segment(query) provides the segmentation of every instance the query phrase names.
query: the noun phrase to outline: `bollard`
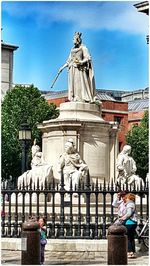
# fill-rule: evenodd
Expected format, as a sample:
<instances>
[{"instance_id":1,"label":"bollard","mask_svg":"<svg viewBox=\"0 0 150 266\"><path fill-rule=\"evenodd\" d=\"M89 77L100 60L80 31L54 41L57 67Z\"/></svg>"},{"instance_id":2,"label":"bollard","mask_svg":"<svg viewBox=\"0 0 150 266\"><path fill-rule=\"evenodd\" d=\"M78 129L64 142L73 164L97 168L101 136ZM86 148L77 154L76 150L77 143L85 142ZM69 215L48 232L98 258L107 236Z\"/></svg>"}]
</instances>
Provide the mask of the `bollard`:
<instances>
[{"instance_id":1,"label":"bollard","mask_svg":"<svg viewBox=\"0 0 150 266\"><path fill-rule=\"evenodd\" d=\"M127 231L126 227L122 225L113 225L108 228L108 265L127 265L127 235L125 235Z\"/></svg>"},{"instance_id":2,"label":"bollard","mask_svg":"<svg viewBox=\"0 0 150 266\"><path fill-rule=\"evenodd\" d=\"M21 264L24 265L40 265L40 239L39 224L32 219L27 222L23 223L22 227L21 242L21 251L22 249L21 256Z\"/></svg>"}]
</instances>

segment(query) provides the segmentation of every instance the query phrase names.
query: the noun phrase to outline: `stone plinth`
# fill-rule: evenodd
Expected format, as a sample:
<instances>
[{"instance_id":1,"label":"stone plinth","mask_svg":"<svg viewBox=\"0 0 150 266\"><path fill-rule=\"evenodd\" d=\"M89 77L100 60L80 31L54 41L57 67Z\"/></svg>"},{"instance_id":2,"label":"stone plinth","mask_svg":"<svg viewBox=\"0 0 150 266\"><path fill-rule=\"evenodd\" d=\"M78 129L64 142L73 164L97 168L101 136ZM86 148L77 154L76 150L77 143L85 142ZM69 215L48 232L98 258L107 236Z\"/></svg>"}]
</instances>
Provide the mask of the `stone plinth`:
<instances>
[{"instance_id":1,"label":"stone plinth","mask_svg":"<svg viewBox=\"0 0 150 266\"><path fill-rule=\"evenodd\" d=\"M73 138L76 148L79 153L81 157L86 163L89 167L90 175L94 181L97 177L101 179L106 178L106 180L114 177L114 164L109 162L114 162L115 150L117 149L116 142L116 132L118 131L113 129L112 124L103 120L101 116L101 105L93 103L92 104L79 102L67 102L60 105L60 113L59 118L47 121L43 121L43 123L38 125L38 128L43 132L42 141L42 148L44 155L46 161L53 165L54 175L55 178L59 178L57 170L57 165L59 157L64 151L64 146L68 138Z\"/></svg>"},{"instance_id":2,"label":"stone plinth","mask_svg":"<svg viewBox=\"0 0 150 266\"><path fill-rule=\"evenodd\" d=\"M92 104L79 102L69 102L65 103L62 103L60 106L60 114L58 119L67 119L83 121L101 122L104 121L101 116L101 105L92 103L94 104Z\"/></svg>"}]
</instances>

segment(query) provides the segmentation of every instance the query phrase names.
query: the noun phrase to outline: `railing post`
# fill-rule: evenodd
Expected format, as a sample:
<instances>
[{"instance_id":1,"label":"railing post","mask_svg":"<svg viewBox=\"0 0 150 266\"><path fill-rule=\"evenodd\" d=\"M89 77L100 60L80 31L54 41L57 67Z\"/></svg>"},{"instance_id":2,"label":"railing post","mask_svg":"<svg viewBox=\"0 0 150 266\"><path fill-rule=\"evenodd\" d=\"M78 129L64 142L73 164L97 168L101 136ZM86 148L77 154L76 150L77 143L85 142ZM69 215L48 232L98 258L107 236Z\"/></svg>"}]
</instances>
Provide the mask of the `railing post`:
<instances>
[{"instance_id":1,"label":"railing post","mask_svg":"<svg viewBox=\"0 0 150 266\"><path fill-rule=\"evenodd\" d=\"M105 239L106 237L106 182L104 177L103 190L103 213L102 220L103 218L102 233L102 238Z\"/></svg>"},{"instance_id":2,"label":"railing post","mask_svg":"<svg viewBox=\"0 0 150 266\"><path fill-rule=\"evenodd\" d=\"M72 178L70 181L70 221L69 232L69 236L72 237L73 233L73 211L72 213L73 208L72 203L73 205L72 196L73 198L73 194L72 190L73 192L72 183Z\"/></svg>"},{"instance_id":3,"label":"railing post","mask_svg":"<svg viewBox=\"0 0 150 266\"><path fill-rule=\"evenodd\" d=\"M98 184L98 179L96 179L95 194L95 205L96 203L95 210L95 223L94 234L94 238L97 239L98 239L98 197L99 193Z\"/></svg>"},{"instance_id":4,"label":"railing post","mask_svg":"<svg viewBox=\"0 0 150 266\"><path fill-rule=\"evenodd\" d=\"M78 190L78 206L77 221L78 221L77 226L75 229L75 236L80 237L81 237L81 182L79 179Z\"/></svg>"},{"instance_id":5,"label":"railing post","mask_svg":"<svg viewBox=\"0 0 150 266\"><path fill-rule=\"evenodd\" d=\"M0 236L4 237L5 235L5 198L6 194L4 193L2 193L2 208L1 217L2 221L1 225L2 229L2 235Z\"/></svg>"},{"instance_id":6,"label":"railing post","mask_svg":"<svg viewBox=\"0 0 150 266\"><path fill-rule=\"evenodd\" d=\"M60 210L60 225L59 238L63 238L64 236L64 196L65 192L64 185L64 179L63 168L61 171L61 175L60 190L60 199L61 197L60 203L61 201Z\"/></svg>"},{"instance_id":7,"label":"railing post","mask_svg":"<svg viewBox=\"0 0 150 266\"><path fill-rule=\"evenodd\" d=\"M8 232L7 237L11 237L11 219L12 215L10 214L12 214L11 209L11 192L12 191L8 190L8 197L9 201L8 205L9 203L8 212Z\"/></svg>"},{"instance_id":8,"label":"railing post","mask_svg":"<svg viewBox=\"0 0 150 266\"><path fill-rule=\"evenodd\" d=\"M90 179L89 170L86 177L85 189L86 199L86 225L85 234L85 238L90 238Z\"/></svg>"},{"instance_id":9,"label":"railing post","mask_svg":"<svg viewBox=\"0 0 150 266\"><path fill-rule=\"evenodd\" d=\"M16 199L16 201L15 206L16 204L15 208L15 212L14 221L15 219L14 224L14 237L17 237L18 235L18 192L15 193Z\"/></svg>"}]
</instances>

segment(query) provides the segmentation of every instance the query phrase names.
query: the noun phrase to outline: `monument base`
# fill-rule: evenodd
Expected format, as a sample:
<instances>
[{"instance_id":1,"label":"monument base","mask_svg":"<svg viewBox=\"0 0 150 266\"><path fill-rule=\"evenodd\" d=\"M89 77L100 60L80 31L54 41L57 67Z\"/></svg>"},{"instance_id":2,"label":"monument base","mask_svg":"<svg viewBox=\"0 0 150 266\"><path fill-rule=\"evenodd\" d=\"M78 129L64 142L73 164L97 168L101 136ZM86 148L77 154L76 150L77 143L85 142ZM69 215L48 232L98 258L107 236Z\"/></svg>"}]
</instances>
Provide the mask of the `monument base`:
<instances>
[{"instance_id":1,"label":"monument base","mask_svg":"<svg viewBox=\"0 0 150 266\"><path fill-rule=\"evenodd\" d=\"M115 158L115 150L117 149L116 142L117 139L116 136L118 129L114 130L111 123L104 121L101 115L101 105L93 103L73 102L67 102L60 105L60 114L58 118L47 121L43 121L43 123L38 125L38 128L43 132L42 141L42 148L44 155L46 161L53 165L54 177L60 179L57 169L58 169L57 163L60 156L64 151L64 147L66 142L68 138L72 138L75 144L77 151L88 166L89 168L90 175L95 183L96 178L109 180L110 178L114 178L114 174L115 168L114 164Z\"/></svg>"},{"instance_id":2,"label":"monument base","mask_svg":"<svg viewBox=\"0 0 150 266\"><path fill-rule=\"evenodd\" d=\"M92 104L80 102L66 102L68 103L64 103L60 104L60 114L57 120L69 119L70 120L88 121L97 122L106 122L102 119L101 114L101 106L100 104L90 103Z\"/></svg>"}]
</instances>

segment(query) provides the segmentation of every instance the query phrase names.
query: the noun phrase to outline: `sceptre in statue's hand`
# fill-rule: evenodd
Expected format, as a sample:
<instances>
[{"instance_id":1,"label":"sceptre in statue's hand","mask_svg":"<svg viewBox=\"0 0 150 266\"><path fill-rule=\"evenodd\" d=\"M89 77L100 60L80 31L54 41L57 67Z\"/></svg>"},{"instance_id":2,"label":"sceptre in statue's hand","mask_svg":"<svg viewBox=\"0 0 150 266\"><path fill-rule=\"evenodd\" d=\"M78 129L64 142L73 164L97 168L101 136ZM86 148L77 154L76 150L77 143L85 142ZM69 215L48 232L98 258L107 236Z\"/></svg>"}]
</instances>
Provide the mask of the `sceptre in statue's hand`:
<instances>
[{"instance_id":1,"label":"sceptre in statue's hand","mask_svg":"<svg viewBox=\"0 0 150 266\"><path fill-rule=\"evenodd\" d=\"M52 89L54 85L60 74L63 70L66 66L67 68L67 64L64 64L59 70L53 81L52 85L51 86Z\"/></svg>"}]
</instances>

